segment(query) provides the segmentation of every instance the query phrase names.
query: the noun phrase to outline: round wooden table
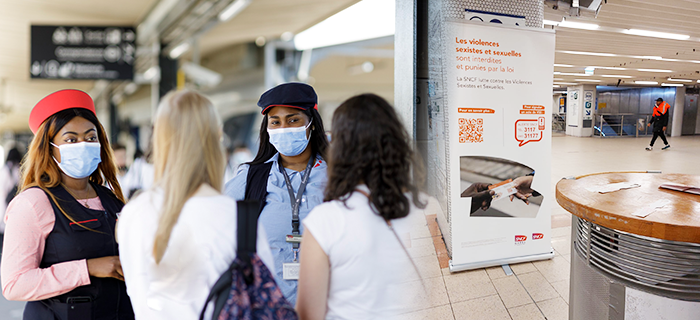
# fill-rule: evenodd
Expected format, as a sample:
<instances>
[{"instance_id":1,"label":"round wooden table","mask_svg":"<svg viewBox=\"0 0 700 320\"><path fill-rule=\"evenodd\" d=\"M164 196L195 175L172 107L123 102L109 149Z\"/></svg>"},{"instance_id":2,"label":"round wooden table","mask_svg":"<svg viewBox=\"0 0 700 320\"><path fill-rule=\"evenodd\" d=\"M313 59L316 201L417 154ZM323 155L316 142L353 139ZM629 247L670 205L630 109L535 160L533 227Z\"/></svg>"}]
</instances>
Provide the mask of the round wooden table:
<instances>
[{"instance_id":1,"label":"round wooden table","mask_svg":"<svg viewBox=\"0 0 700 320\"><path fill-rule=\"evenodd\" d=\"M663 184L673 184L689 186L700 186L700 176L689 175L636 172L611 172L593 174L562 180L556 185L556 199L561 206L572 214L572 238L569 309L569 318L573 320L644 319L696 319L700 313L700 195L658 188ZM599 192L607 186L621 183L640 186L604 193ZM633 214L645 211L649 213L645 218Z\"/></svg>"},{"instance_id":2,"label":"round wooden table","mask_svg":"<svg viewBox=\"0 0 700 320\"><path fill-rule=\"evenodd\" d=\"M561 206L574 215L587 221L609 228L638 235L667 240L694 243L700 244L700 196L677 191L673 191L659 188L661 184L669 183L693 186L700 186L700 176L679 174L633 173L600 173L580 177L574 180L561 180L556 187L556 199ZM603 194L589 191L601 186L621 182L638 183L641 187L621 190ZM670 204L656 210L644 218L632 215L636 210L651 205L661 199L671 200Z\"/></svg>"}]
</instances>

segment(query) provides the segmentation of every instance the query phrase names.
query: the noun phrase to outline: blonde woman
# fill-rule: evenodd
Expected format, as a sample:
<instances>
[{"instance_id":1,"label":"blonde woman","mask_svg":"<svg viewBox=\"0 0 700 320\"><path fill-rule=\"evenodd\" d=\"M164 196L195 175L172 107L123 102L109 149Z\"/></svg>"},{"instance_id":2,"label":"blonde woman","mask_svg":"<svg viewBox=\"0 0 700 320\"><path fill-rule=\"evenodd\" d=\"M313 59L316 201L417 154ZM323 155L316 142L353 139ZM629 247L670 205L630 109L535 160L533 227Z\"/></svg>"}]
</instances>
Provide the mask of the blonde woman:
<instances>
[{"instance_id":1,"label":"blonde woman","mask_svg":"<svg viewBox=\"0 0 700 320\"><path fill-rule=\"evenodd\" d=\"M117 232L121 253L121 260L128 292L133 302L136 319L197 319L211 287L235 258L236 240L236 203L230 198L221 194L225 167L224 151L221 143L222 125L211 102L201 95L190 91L176 91L165 96L155 116L153 143L155 173L154 186L129 202L123 209ZM258 253L267 266L272 270L272 256L262 228L258 228ZM211 312L206 318L211 318Z\"/></svg>"}]
</instances>

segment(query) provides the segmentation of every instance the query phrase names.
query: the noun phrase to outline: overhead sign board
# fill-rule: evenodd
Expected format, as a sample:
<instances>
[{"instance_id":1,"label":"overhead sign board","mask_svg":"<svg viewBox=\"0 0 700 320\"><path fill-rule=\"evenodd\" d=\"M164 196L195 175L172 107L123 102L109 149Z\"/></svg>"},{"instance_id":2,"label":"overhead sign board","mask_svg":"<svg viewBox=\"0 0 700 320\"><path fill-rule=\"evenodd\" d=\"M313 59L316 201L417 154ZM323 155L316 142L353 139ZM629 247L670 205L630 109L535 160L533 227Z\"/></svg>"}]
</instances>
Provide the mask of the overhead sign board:
<instances>
[{"instance_id":1,"label":"overhead sign board","mask_svg":"<svg viewBox=\"0 0 700 320\"><path fill-rule=\"evenodd\" d=\"M79 26L31 26L31 53L30 72L31 78L52 79L96 79L119 80L132 79L136 48L135 42L136 36L134 28L130 27L101 27Z\"/></svg>"}]
</instances>

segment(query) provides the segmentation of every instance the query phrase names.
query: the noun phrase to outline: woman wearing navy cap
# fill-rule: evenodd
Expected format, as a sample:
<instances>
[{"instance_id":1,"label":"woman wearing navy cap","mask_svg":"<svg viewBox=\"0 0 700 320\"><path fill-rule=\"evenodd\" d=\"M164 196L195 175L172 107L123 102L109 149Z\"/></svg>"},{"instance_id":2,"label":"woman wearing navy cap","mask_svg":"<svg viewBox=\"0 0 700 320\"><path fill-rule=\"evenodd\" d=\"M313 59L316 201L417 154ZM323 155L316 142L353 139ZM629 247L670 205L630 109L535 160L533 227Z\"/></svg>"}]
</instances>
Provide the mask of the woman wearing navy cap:
<instances>
[{"instance_id":1,"label":"woman wearing navy cap","mask_svg":"<svg viewBox=\"0 0 700 320\"><path fill-rule=\"evenodd\" d=\"M135 319L124 282L114 230L118 214L124 205L123 196L116 177L117 170L105 131L96 116L93 101L87 93L76 90L62 90L45 97L31 111L29 121L30 128L35 135L22 165L21 191L8 206L5 219L6 226L1 269L3 295L10 300L28 301L24 311L24 319L38 320L113 319L120 320Z\"/></svg>"},{"instance_id":2,"label":"woman wearing navy cap","mask_svg":"<svg viewBox=\"0 0 700 320\"><path fill-rule=\"evenodd\" d=\"M322 203L324 190L327 180L325 157L328 144L322 120L317 109L317 96L312 87L302 83L286 83L273 88L263 94L258 103L264 115L260 130L260 144L258 152L254 160L240 167L236 176L226 184L225 193L236 200L251 199L260 200L262 209L258 220L265 229L274 259L275 267L275 279L285 297L294 305L296 298L299 263L299 244L304 227L300 223L316 205Z\"/></svg>"}]
</instances>

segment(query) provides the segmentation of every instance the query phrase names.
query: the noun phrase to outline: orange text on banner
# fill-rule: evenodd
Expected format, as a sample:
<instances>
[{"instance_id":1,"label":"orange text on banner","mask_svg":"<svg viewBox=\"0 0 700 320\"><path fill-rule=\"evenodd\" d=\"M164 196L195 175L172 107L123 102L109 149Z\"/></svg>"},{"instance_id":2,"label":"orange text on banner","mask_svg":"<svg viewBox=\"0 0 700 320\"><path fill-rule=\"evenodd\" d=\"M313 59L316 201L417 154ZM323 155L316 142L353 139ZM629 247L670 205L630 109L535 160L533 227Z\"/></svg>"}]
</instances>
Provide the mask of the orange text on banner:
<instances>
[{"instance_id":1,"label":"orange text on banner","mask_svg":"<svg viewBox=\"0 0 700 320\"><path fill-rule=\"evenodd\" d=\"M521 109L528 110L544 110L545 108L544 106L538 105L523 105L523 108Z\"/></svg>"},{"instance_id":2,"label":"orange text on banner","mask_svg":"<svg viewBox=\"0 0 700 320\"><path fill-rule=\"evenodd\" d=\"M476 113L487 114L491 114L495 113L495 110L488 108L458 108L458 112L461 113Z\"/></svg>"},{"instance_id":3,"label":"orange text on banner","mask_svg":"<svg viewBox=\"0 0 700 320\"><path fill-rule=\"evenodd\" d=\"M545 114L545 111L543 110L520 110L520 114Z\"/></svg>"}]
</instances>

